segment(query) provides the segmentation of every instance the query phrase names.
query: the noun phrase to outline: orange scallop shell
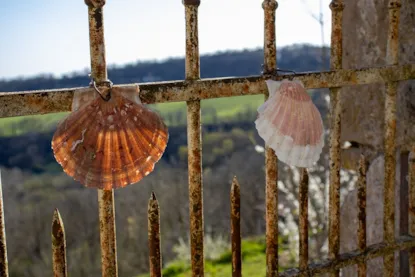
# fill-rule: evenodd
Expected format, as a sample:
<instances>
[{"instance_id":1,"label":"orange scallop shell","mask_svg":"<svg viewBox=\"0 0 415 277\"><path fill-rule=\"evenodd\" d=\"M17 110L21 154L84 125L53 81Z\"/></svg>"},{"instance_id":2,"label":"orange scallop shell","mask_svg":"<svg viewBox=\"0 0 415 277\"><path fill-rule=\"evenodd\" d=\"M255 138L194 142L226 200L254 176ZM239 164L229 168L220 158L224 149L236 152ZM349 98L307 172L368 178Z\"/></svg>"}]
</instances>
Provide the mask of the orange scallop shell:
<instances>
[{"instance_id":1,"label":"orange scallop shell","mask_svg":"<svg viewBox=\"0 0 415 277\"><path fill-rule=\"evenodd\" d=\"M270 80L266 80L270 96L267 101L258 108L258 117L255 122L259 135L263 138L267 145L273 149L280 160L289 165L300 167L311 167L314 163L318 161L324 145L324 129L321 115L311 99L303 85L300 81L294 81L284 80L281 82Z\"/></svg>"},{"instance_id":2,"label":"orange scallop shell","mask_svg":"<svg viewBox=\"0 0 415 277\"><path fill-rule=\"evenodd\" d=\"M118 87L111 88L111 99L105 102L95 91L87 90L75 93L72 108L71 114L59 124L52 140L52 147L56 161L63 167L64 172L87 187L109 190L116 188L120 188L139 181L152 171L164 152L168 141L168 130L159 115L142 105L138 95L139 89L137 85L135 89Z\"/></svg>"}]
</instances>

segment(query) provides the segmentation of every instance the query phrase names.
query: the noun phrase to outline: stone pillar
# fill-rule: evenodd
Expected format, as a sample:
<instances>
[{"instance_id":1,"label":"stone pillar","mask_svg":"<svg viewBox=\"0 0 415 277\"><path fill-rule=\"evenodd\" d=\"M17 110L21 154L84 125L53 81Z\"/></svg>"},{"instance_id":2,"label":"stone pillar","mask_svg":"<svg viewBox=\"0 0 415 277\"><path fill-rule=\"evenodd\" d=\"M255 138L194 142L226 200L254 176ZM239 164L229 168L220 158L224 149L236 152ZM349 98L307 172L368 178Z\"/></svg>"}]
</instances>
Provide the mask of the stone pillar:
<instances>
[{"instance_id":1,"label":"stone pillar","mask_svg":"<svg viewBox=\"0 0 415 277\"><path fill-rule=\"evenodd\" d=\"M367 175L367 244L371 244L381 242L383 238L383 212L384 160L383 156L384 100L385 86L381 84L369 85L343 88L341 95L342 107L342 127L341 140L355 142L359 144L371 163ZM344 69L386 66L386 53L388 22L388 0L348 0L344 8L343 47L343 65ZM398 152L409 151L411 146L415 141L415 81L404 81L399 84L397 100L397 146ZM399 64L415 63L415 0L402 0L401 17L399 31L400 48L399 55ZM341 210L341 253L357 249L357 194L355 189L346 198ZM395 196L396 208L395 212L396 234L399 234L399 153L397 153L397 171ZM373 260L368 263L368 276L382 276L382 258ZM343 276L356 276L356 267L351 267L343 270ZM395 276L399 276L398 264L399 260L395 258ZM356 157L356 161L351 161L357 165L359 155L347 155L348 150L344 150L347 157ZM349 151L357 151L352 147Z\"/></svg>"}]
</instances>

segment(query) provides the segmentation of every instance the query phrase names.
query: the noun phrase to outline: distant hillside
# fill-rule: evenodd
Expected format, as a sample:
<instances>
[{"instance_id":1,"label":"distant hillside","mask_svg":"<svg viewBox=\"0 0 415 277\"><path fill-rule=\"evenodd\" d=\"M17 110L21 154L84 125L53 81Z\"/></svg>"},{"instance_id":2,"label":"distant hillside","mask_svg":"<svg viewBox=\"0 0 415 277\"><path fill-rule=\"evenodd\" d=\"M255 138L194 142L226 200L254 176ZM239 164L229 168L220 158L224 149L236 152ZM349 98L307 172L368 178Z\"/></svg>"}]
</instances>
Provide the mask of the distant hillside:
<instances>
[{"instance_id":1,"label":"distant hillside","mask_svg":"<svg viewBox=\"0 0 415 277\"><path fill-rule=\"evenodd\" d=\"M243 76L260 74L263 61L263 52L261 48L254 50L230 51L201 56L201 78L207 78L233 76ZM126 83L159 81L180 80L184 79L185 63L184 58L172 58L160 62L146 61L140 61L120 67L113 68L109 68L109 77L115 84ZM0 91L16 91L42 89L65 88L72 87L87 86L89 81L87 72L79 72L65 75L61 78L55 78L51 75L44 75L28 78L22 78L10 80L0 80ZM299 72L320 70L322 67L327 69L329 64L327 59L323 64L321 61L321 48L309 45L294 45L278 49L278 67L284 69L294 70ZM327 47L327 58L329 49Z\"/></svg>"},{"instance_id":2,"label":"distant hillside","mask_svg":"<svg viewBox=\"0 0 415 277\"><path fill-rule=\"evenodd\" d=\"M261 49L255 50L231 51L201 56L201 77L206 78L232 76L243 76L260 74L263 61L263 53ZM109 68L109 77L115 84L126 83L177 80L184 79L184 66L185 62L183 58L167 59L162 62L139 62L115 68ZM202 108L203 124L215 124L219 122L239 122L251 118L258 106L263 100L262 96L247 96L230 98L211 99L202 101ZM16 91L86 86L90 83L86 72L79 72L66 75L61 78L55 78L51 75L45 75L29 78L0 81L0 91ZM280 69L294 70L298 72L319 70L323 67L328 69L328 61L321 63L321 48L308 45L295 45L278 49L278 65ZM48 132L56 126L57 122L64 117L67 113L59 113L36 116L31 116L0 119L0 136L17 136L32 132ZM185 102L152 105L150 106L158 111L169 126L178 126L186 124L186 113ZM326 54L328 57L328 48Z\"/></svg>"}]
</instances>

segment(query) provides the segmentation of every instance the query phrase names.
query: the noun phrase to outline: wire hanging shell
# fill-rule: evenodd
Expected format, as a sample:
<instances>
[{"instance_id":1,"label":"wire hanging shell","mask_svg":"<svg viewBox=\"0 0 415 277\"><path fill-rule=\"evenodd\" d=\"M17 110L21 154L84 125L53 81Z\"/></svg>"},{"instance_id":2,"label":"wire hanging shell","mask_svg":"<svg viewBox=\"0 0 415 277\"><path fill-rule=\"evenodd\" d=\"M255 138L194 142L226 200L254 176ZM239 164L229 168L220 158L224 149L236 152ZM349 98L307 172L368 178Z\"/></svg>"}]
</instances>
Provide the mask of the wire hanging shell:
<instances>
[{"instance_id":1,"label":"wire hanging shell","mask_svg":"<svg viewBox=\"0 0 415 277\"><path fill-rule=\"evenodd\" d=\"M269 147L273 149L280 160L288 165L300 167L311 167L314 163L318 161L324 145L324 130L321 115L300 81L294 81L284 80L281 82L270 80L266 81L270 97L267 101L258 108L258 116L255 122L256 128L261 137Z\"/></svg>"},{"instance_id":2,"label":"wire hanging shell","mask_svg":"<svg viewBox=\"0 0 415 277\"><path fill-rule=\"evenodd\" d=\"M52 147L55 158L62 167L64 172L87 187L109 190L116 188L120 188L139 181L153 171L155 165L160 159L166 148L169 136L167 128L158 114L142 105L138 95L139 89L137 85L135 89L116 87L111 89L111 98L107 101L103 100L98 93L87 90L75 94L72 105L72 113L59 124L52 140Z\"/></svg>"}]
</instances>

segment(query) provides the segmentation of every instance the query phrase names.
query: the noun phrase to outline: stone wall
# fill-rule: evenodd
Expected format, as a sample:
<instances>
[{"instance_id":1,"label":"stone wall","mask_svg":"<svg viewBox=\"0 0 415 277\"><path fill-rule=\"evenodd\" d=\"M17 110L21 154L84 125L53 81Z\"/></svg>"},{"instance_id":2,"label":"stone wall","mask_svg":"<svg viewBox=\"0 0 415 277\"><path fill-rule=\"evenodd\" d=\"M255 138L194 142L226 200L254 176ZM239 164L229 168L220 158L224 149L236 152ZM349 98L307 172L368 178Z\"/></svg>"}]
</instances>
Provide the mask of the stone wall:
<instances>
[{"instance_id":1,"label":"stone wall","mask_svg":"<svg viewBox=\"0 0 415 277\"><path fill-rule=\"evenodd\" d=\"M373 85L347 87L343 88L341 93L342 109L342 127L341 137L342 141L352 141L361 144L371 163L367 176L368 185L367 192L367 244L381 242L383 237L383 197L384 175L383 141L384 125L384 95L385 89L383 84L375 84ZM386 65L386 53L388 22L388 0L345 0L343 38L343 68L360 68ZM399 151L408 151L415 142L415 81L400 82L398 89L397 106L397 157L399 157ZM415 63L415 0L402 0L401 16L399 33L400 35L399 64ZM357 200L356 191L352 191L346 198L341 210L341 252L357 249ZM382 258L372 260L368 264L368 276L382 276ZM398 226L399 218L399 167L398 165L396 183L396 226ZM342 270L343 276L356 276L356 266ZM395 276L399 276L398 259L395 259ZM355 164L359 155L347 155L356 158Z\"/></svg>"}]
</instances>

